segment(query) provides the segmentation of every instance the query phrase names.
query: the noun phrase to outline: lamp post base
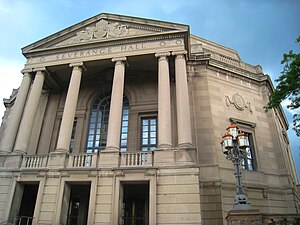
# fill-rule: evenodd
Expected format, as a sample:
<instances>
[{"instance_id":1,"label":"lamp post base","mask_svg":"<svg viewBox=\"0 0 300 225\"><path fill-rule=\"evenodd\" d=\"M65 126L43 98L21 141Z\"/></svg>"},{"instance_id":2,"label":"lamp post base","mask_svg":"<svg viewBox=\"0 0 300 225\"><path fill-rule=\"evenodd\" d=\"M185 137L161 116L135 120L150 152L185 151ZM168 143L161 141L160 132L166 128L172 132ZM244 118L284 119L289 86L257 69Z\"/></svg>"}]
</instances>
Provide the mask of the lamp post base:
<instances>
[{"instance_id":1,"label":"lamp post base","mask_svg":"<svg viewBox=\"0 0 300 225\"><path fill-rule=\"evenodd\" d=\"M245 225L243 224L252 225L262 225L262 215L260 211L256 209L252 209L250 210L233 210L229 211L226 218L227 222L228 225Z\"/></svg>"},{"instance_id":2,"label":"lamp post base","mask_svg":"<svg viewBox=\"0 0 300 225\"><path fill-rule=\"evenodd\" d=\"M251 210L253 209L249 201L248 200L246 195L242 194L239 194L235 196L233 208L235 210Z\"/></svg>"}]
</instances>

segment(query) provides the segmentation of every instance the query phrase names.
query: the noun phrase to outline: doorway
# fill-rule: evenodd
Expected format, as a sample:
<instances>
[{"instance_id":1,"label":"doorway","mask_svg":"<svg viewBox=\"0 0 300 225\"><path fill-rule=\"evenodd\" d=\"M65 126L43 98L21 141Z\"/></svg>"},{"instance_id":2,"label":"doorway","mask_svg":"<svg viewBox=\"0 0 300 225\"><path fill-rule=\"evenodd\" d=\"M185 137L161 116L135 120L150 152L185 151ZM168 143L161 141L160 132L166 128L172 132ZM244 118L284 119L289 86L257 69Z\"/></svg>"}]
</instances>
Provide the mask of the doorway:
<instances>
[{"instance_id":1,"label":"doorway","mask_svg":"<svg viewBox=\"0 0 300 225\"><path fill-rule=\"evenodd\" d=\"M39 184L33 183L28 184L26 183L18 183L17 182L15 191L12 205L10 214L10 218L13 218L15 223L22 225L31 225L32 223L35 208L38 191Z\"/></svg>"},{"instance_id":2,"label":"doorway","mask_svg":"<svg viewBox=\"0 0 300 225\"><path fill-rule=\"evenodd\" d=\"M137 183L133 183L123 183L121 190L121 211L121 225L149 225L149 182Z\"/></svg>"},{"instance_id":3,"label":"doorway","mask_svg":"<svg viewBox=\"0 0 300 225\"><path fill-rule=\"evenodd\" d=\"M87 224L88 214L89 205L90 191L90 184L84 184L80 185L76 184L77 185L69 185L70 191L70 196L69 200L67 216L67 220L66 224L69 225L85 225Z\"/></svg>"}]
</instances>

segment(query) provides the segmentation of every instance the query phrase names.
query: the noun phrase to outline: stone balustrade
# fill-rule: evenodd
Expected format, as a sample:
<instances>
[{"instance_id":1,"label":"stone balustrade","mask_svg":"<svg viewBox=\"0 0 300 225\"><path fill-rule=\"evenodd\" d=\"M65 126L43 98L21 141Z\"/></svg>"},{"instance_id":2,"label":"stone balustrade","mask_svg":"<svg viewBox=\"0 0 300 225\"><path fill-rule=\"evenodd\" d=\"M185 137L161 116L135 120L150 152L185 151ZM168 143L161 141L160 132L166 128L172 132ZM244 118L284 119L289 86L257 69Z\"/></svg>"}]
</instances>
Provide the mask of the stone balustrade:
<instances>
[{"instance_id":1,"label":"stone balustrade","mask_svg":"<svg viewBox=\"0 0 300 225\"><path fill-rule=\"evenodd\" d=\"M153 166L153 151L148 151L150 152L144 152L126 153L120 153L120 158L121 156L120 163L120 167L127 167L146 166Z\"/></svg>"},{"instance_id":2,"label":"stone balustrade","mask_svg":"<svg viewBox=\"0 0 300 225\"><path fill-rule=\"evenodd\" d=\"M82 153L78 154L60 153L52 152L47 155L32 155L14 154L3 156L0 155L0 170L6 168L26 170L27 169L33 170L46 169L53 169L55 164L55 168L66 169L94 169L107 168L107 165L112 168L139 168L176 165L175 164L181 165L186 164L192 165L196 163L195 149L191 148L192 149L173 149L163 150L159 149L154 151L123 152L108 151L104 150L103 152L93 153Z\"/></svg>"},{"instance_id":3,"label":"stone balustrade","mask_svg":"<svg viewBox=\"0 0 300 225\"><path fill-rule=\"evenodd\" d=\"M99 155L95 154L80 154L74 155L76 154L71 154L69 155L68 166L66 167L71 168L96 168L97 156Z\"/></svg>"},{"instance_id":4,"label":"stone balustrade","mask_svg":"<svg viewBox=\"0 0 300 225\"><path fill-rule=\"evenodd\" d=\"M22 161L21 168L24 169L35 169L46 168L47 166L48 159L48 155L28 155L24 156Z\"/></svg>"}]
</instances>

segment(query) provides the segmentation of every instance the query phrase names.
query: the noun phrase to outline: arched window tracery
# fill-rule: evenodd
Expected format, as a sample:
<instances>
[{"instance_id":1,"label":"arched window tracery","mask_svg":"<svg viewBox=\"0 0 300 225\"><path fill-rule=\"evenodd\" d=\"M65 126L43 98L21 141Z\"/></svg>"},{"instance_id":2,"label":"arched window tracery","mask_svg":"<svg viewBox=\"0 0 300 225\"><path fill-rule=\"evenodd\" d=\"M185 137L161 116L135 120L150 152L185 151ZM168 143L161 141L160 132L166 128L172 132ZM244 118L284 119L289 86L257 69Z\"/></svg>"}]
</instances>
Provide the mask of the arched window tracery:
<instances>
[{"instance_id":1,"label":"arched window tracery","mask_svg":"<svg viewBox=\"0 0 300 225\"><path fill-rule=\"evenodd\" d=\"M110 108L111 96L107 94L105 95L101 95L96 98L93 103L90 116L89 125L88 135L86 145L86 153L96 153L101 150L105 149L107 140L107 133L109 118L109 112ZM128 122L129 112L129 102L126 96L124 96L123 101L122 123L121 132L121 136L120 151L127 151Z\"/></svg>"}]
</instances>

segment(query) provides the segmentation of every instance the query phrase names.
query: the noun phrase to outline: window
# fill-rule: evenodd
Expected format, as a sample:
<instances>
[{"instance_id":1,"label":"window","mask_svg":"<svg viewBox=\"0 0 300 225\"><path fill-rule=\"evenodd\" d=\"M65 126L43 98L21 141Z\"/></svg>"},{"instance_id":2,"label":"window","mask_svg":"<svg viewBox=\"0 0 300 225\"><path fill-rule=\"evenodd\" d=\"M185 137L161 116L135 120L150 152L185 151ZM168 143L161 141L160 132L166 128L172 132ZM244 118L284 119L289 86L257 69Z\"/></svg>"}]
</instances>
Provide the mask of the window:
<instances>
[{"instance_id":1,"label":"window","mask_svg":"<svg viewBox=\"0 0 300 225\"><path fill-rule=\"evenodd\" d=\"M254 148L253 137L252 133L244 132L248 137L250 146L246 148L246 155L244 159L241 164L242 168L248 170L256 170L255 160L254 153Z\"/></svg>"},{"instance_id":2,"label":"window","mask_svg":"<svg viewBox=\"0 0 300 225\"><path fill-rule=\"evenodd\" d=\"M231 122L236 124L239 128L242 131L248 136L249 142L249 147L246 148L246 155L244 159L241 163L241 167L246 170L255 170L257 169L257 165L255 153L255 142L254 129L256 126L256 124L254 123L238 119L233 118L229 118Z\"/></svg>"},{"instance_id":3,"label":"window","mask_svg":"<svg viewBox=\"0 0 300 225\"><path fill-rule=\"evenodd\" d=\"M123 102L122 120L121 135L120 151L127 151L127 145L128 127L129 109L129 107L128 101L126 98Z\"/></svg>"},{"instance_id":4,"label":"window","mask_svg":"<svg viewBox=\"0 0 300 225\"><path fill-rule=\"evenodd\" d=\"M107 140L107 131L108 127L109 115L111 96L109 95L98 96L94 101L93 104L89 123L89 127L86 148L86 153L95 153L105 148ZM127 150L127 142L128 126L129 104L128 100L125 96L123 99L123 112L122 119L121 138L121 142L120 144L122 152Z\"/></svg>"},{"instance_id":5,"label":"window","mask_svg":"<svg viewBox=\"0 0 300 225\"><path fill-rule=\"evenodd\" d=\"M142 151L153 150L156 148L157 144L157 117L143 117L141 120L142 127L141 143L141 147Z\"/></svg>"},{"instance_id":6,"label":"window","mask_svg":"<svg viewBox=\"0 0 300 225\"><path fill-rule=\"evenodd\" d=\"M73 124L73 126L71 136L70 145L69 150L70 148L70 153L72 153L74 148L75 142L75 135L77 123L77 118L75 118Z\"/></svg>"}]
</instances>

